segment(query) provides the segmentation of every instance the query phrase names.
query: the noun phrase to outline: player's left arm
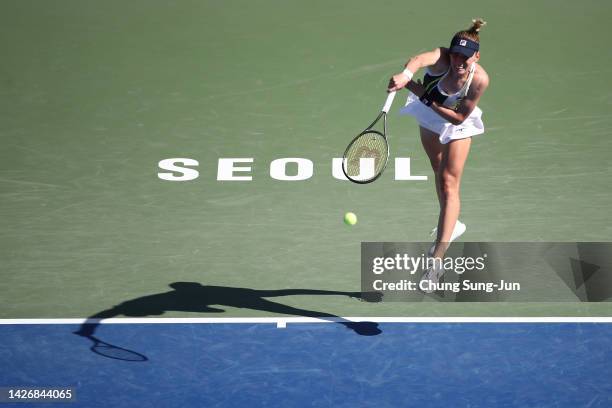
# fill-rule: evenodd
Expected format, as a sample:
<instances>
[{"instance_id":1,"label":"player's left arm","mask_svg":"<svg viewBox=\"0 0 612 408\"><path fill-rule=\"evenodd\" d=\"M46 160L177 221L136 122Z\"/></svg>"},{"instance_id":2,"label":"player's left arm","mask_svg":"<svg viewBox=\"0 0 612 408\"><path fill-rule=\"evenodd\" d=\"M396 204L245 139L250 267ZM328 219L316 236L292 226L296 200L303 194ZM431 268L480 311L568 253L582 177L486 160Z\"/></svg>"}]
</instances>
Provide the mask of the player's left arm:
<instances>
[{"instance_id":1,"label":"player's left arm","mask_svg":"<svg viewBox=\"0 0 612 408\"><path fill-rule=\"evenodd\" d=\"M484 71L478 78L474 78L467 95L459 103L455 109L448 108L433 102L431 108L442 117L454 125L459 125L465 121L476 107L481 97L489 84L489 79L487 74Z\"/></svg>"}]
</instances>

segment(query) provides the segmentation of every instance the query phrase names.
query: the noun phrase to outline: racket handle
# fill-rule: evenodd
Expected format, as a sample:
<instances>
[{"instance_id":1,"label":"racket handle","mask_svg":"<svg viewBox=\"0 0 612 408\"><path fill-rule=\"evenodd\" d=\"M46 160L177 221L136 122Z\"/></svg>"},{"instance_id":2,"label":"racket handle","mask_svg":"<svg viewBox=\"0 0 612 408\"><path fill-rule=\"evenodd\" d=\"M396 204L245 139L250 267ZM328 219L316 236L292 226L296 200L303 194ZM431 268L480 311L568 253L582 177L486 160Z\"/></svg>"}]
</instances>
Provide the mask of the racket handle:
<instances>
[{"instance_id":1,"label":"racket handle","mask_svg":"<svg viewBox=\"0 0 612 408\"><path fill-rule=\"evenodd\" d=\"M388 94L386 101L382 109L382 112L387 113L391 107L392 104L395 96L396 95L396 91L393 91Z\"/></svg>"}]
</instances>

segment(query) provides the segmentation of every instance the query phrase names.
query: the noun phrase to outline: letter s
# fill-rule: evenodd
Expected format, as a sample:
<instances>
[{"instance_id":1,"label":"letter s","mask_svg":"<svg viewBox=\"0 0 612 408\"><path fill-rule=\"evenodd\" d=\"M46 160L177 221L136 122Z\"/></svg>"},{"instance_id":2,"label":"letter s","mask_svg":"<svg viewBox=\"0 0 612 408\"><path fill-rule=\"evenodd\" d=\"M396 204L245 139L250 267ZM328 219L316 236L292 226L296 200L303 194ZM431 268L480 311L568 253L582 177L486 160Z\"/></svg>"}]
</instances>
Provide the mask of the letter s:
<instances>
[{"instance_id":1,"label":"letter s","mask_svg":"<svg viewBox=\"0 0 612 408\"><path fill-rule=\"evenodd\" d=\"M176 163L186 166L197 166L199 165L198 161L187 158L172 158L161 160L158 165L160 169L162 169L183 174L180 177L172 173L164 173L158 172L158 177L163 180L172 181L188 181L193 180L199 177L199 173L197 170L189 168L177 166Z\"/></svg>"}]
</instances>

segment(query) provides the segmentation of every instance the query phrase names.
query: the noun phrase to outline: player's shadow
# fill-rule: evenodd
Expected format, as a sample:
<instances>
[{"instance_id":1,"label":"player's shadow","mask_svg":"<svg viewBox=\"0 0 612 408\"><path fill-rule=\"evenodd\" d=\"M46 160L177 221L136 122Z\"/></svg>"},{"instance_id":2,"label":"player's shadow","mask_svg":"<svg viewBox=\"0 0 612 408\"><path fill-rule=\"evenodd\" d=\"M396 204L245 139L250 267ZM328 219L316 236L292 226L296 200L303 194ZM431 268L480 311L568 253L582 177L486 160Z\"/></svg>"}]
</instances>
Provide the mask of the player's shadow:
<instances>
[{"instance_id":1,"label":"player's shadow","mask_svg":"<svg viewBox=\"0 0 612 408\"><path fill-rule=\"evenodd\" d=\"M377 323L371 322L353 322L329 313L293 307L266 299L275 297L301 295L340 295L372 302L380 301L380 295L374 292L370 293L334 291L323 290L303 289L259 290L243 288L204 285L194 282L175 282L170 284L171 291L149 295L129 300L111 308L99 312L89 317L75 334L95 339L94 335L97 328L102 320L120 316L134 317L157 316L161 315L168 311L174 311L218 314L224 312L223 306L261 311L278 314L309 317L327 320L340 324L360 335L368 336L377 335L381 333Z\"/></svg>"}]
</instances>

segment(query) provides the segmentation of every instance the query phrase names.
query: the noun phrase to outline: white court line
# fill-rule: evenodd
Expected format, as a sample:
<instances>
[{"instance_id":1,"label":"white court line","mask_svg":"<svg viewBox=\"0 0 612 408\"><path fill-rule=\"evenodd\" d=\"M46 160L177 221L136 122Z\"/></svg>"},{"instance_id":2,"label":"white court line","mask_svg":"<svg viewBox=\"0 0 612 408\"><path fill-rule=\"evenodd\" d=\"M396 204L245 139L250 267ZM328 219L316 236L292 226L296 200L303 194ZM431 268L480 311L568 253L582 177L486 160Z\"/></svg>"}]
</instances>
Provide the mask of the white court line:
<instances>
[{"instance_id":1,"label":"white court line","mask_svg":"<svg viewBox=\"0 0 612 408\"><path fill-rule=\"evenodd\" d=\"M320 318L302 317L267 317L227 318L120 318L98 319L71 318L21 319L0 319L0 325L54 324L81 324L86 322L93 324L99 323L104 324L246 324L275 324L279 327L283 327L287 324L304 323L324 323L354 321L353 322L365 321L381 323L612 323L612 317L490 317L378 317L359 316L355 317Z\"/></svg>"}]
</instances>

